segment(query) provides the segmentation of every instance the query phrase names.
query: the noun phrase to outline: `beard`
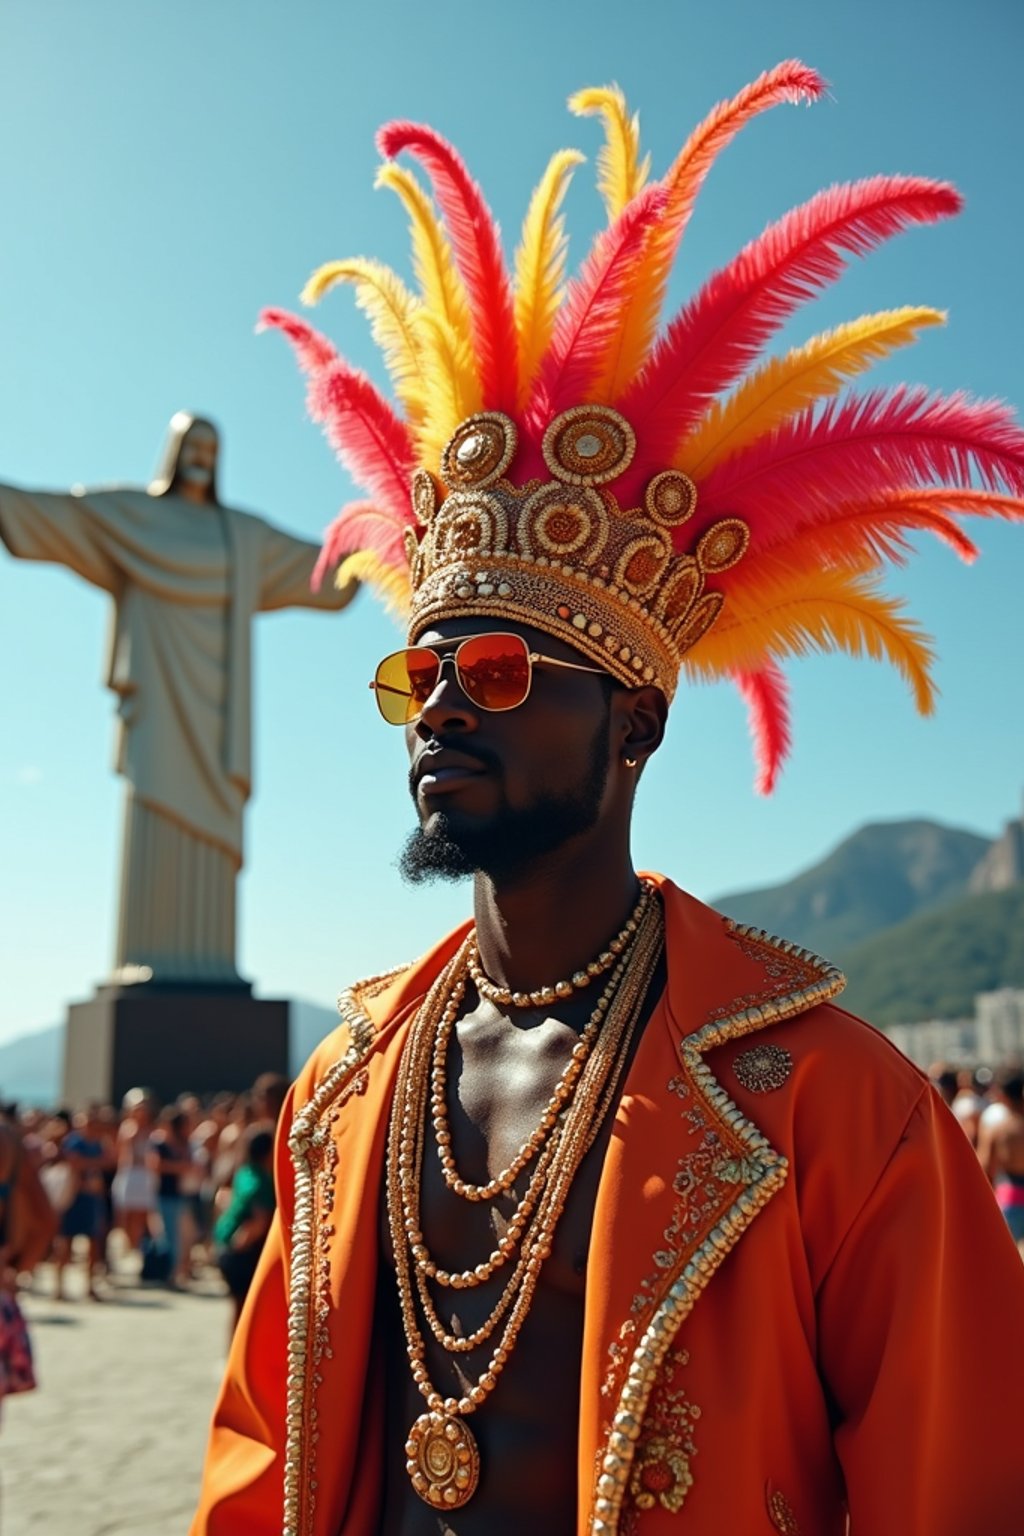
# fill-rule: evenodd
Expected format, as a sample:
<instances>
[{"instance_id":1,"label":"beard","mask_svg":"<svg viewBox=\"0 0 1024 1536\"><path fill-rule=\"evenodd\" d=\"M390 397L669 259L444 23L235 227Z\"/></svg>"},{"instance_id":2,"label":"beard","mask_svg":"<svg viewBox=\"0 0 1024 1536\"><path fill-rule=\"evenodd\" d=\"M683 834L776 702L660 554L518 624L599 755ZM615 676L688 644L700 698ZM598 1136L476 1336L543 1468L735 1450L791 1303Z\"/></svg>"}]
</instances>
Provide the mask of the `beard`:
<instances>
[{"instance_id":1,"label":"beard","mask_svg":"<svg viewBox=\"0 0 1024 1536\"><path fill-rule=\"evenodd\" d=\"M465 827L442 810L433 814L427 828L420 825L410 835L397 863L400 873L409 884L423 884L441 880L455 882L482 873L498 884L513 883L529 872L538 859L554 852L572 838L590 830L598 820L608 774L610 741L610 710L596 731L588 753L590 767L581 783L572 792L540 794L529 806L514 808L504 805L486 822Z\"/></svg>"}]
</instances>

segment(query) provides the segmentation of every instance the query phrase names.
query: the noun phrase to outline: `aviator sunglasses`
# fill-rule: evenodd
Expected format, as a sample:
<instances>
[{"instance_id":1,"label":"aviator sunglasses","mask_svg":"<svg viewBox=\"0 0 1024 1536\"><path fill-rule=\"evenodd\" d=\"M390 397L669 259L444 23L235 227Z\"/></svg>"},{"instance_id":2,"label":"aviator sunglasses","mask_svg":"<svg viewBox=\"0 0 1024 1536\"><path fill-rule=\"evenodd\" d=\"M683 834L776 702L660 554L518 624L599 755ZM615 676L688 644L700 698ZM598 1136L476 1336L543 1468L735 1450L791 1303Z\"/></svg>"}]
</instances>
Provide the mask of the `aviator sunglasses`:
<instances>
[{"instance_id":1,"label":"aviator sunglasses","mask_svg":"<svg viewBox=\"0 0 1024 1536\"><path fill-rule=\"evenodd\" d=\"M530 693L534 665L543 664L570 670L599 674L605 669L569 662L531 651L523 638L513 633L490 633L465 638L453 651L443 654L431 647L409 647L388 655L379 663L371 684L380 714L387 723L401 727L417 720L437 685L445 662L453 662L458 683L465 696L478 708L492 712L508 711L522 705Z\"/></svg>"}]
</instances>

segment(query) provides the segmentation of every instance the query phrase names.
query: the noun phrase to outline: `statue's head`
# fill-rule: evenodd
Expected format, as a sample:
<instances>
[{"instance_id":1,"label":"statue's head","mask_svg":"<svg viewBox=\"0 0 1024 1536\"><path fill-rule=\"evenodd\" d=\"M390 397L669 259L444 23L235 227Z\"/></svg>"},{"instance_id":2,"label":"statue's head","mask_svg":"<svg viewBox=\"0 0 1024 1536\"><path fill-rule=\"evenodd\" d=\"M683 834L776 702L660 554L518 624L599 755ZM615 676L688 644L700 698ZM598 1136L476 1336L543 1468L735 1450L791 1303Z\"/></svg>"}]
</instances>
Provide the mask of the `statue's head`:
<instances>
[{"instance_id":1,"label":"statue's head","mask_svg":"<svg viewBox=\"0 0 1024 1536\"><path fill-rule=\"evenodd\" d=\"M216 470L219 447L219 435L216 427L207 419L179 411L171 420L157 472L149 488L152 495L181 494L193 501L217 504Z\"/></svg>"}]
</instances>

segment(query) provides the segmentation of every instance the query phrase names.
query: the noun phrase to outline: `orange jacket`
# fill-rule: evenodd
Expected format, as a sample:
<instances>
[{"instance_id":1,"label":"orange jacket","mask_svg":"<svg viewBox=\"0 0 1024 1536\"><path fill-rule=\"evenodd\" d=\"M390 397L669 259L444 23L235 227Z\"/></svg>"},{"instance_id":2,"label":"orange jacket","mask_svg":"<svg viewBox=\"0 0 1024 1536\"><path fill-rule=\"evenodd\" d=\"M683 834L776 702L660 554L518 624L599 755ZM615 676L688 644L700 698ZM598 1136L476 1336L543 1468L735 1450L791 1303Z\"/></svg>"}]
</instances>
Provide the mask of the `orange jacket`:
<instances>
[{"instance_id":1,"label":"orange jacket","mask_svg":"<svg viewBox=\"0 0 1024 1536\"><path fill-rule=\"evenodd\" d=\"M659 878L665 906L669 985L644 1033L621 1098L598 1192L587 1271L579 1430L578 1536L843 1535L890 1536L1017 1536L1024 1527L1024 1269L966 1138L923 1078L882 1036L827 1001L842 986L840 974L805 951L733 924ZM378 1251L378 1204L390 1097L407 1026L430 983L463 938L464 928L411 968L355 988L343 1001L343 1025L320 1046L293 1088L278 1144L279 1211L234 1343L215 1415L194 1536L330 1536L376 1536L382 1471L380 1377L369 1365Z\"/></svg>"}]
</instances>

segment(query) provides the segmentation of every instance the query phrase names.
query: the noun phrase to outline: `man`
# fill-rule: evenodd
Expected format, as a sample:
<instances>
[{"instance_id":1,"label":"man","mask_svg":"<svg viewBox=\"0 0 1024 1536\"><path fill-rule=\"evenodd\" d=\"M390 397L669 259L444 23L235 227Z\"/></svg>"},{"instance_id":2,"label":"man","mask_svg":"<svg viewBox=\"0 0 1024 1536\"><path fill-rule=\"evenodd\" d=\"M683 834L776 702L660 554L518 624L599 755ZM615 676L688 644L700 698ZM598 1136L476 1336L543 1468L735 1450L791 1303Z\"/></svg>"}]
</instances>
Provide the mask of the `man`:
<instances>
[{"instance_id":1,"label":"man","mask_svg":"<svg viewBox=\"0 0 1024 1536\"><path fill-rule=\"evenodd\" d=\"M973 1348L1024 1367L1024 1275L967 1141L923 1077L880 1036L833 1004L844 978L824 960L711 912L663 877L635 873L628 843L636 783L660 742L681 666L736 678L760 723L763 779L773 779L788 738L777 658L796 648L886 644L928 705L927 652L863 577L893 546L886 532L968 507L965 486L920 484L921 477L964 479L967 452L983 452L993 479L1024 491L1024 437L1001 416L999 450L971 410L866 402L807 420L807 383L833 394L849 329L751 375L730 404L707 404L740 374L800 294L883 233L954 209L951 189L910 179L837 190L768 232L655 340L650 314L710 155L757 109L822 90L816 75L792 62L770 72L701 125L663 181L646 189L634 123L616 91L583 92L573 105L604 115L612 142L601 182L612 222L558 308L563 251L556 207L574 158L556 157L527 218L514 300L490 217L458 156L429 129L394 123L379 138L387 157L407 149L425 164L448 220L446 233L405 171L384 168L412 214L423 296L411 296L368 263L331 263L309 286L352 280L375 321L402 313L406 330L385 332L404 419L300 320L274 312L310 377L310 406L377 500L342 514L326 552L408 604L408 646L381 661L372 684L381 716L405 730L418 824L402 860L410 879L473 877L474 919L413 965L357 985L341 999L342 1024L300 1074L282 1114L277 1153L278 1211L238 1331L215 1416L195 1536L284 1530L290 1536L585 1536L801 1532L824 1536L1012 1536L1021 1518L1020 1413L973 1399L973 1379L943 1341L970 1327ZM957 454L926 449L948 430L964 434ZM859 324L877 340L903 315Z\"/></svg>"},{"instance_id":2,"label":"man","mask_svg":"<svg viewBox=\"0 0 1024 1536\"><path fill-rule=\"evenodd\" d=\"M211 422L179 412L171 423L158 475L148 487L125 486L65 496L0 486L0 540L15 557L60 563L112 596L114 604L107 682L119 699L115 766L128 782L114 978L123 983L144 981L236 984L236 885L242 862L244 808L251 791L251 634L253 614L293 606L342 609L356 592L354 583L316 595L308 583L318 553L313 546L219 501L216 480L219 438Z\"/></svg>"},{"instance_id":3,"label":"man","mask_svg":"<svg viewBox=\"0 0 1024 1536\"><path fill-rule=\"evenodd\" d=\"M95 1285L97 1267L102 1265L106 1224L104 1171L108 1158L108 1149L103 1137L98 1105L92 1104L86 1110L75 1115L68 1131L60 1143L60 1157L70 1170L74 1182L71 1202L61 1214L59 1232L54 1244L54 1256L57 1299L64 1299L64 1270L73 1257L73 1241L76 1236L86 1237L88 1243L86 1265L87 1295L94 1301L102 1299Z\"/></svg>"}]
</instances>

